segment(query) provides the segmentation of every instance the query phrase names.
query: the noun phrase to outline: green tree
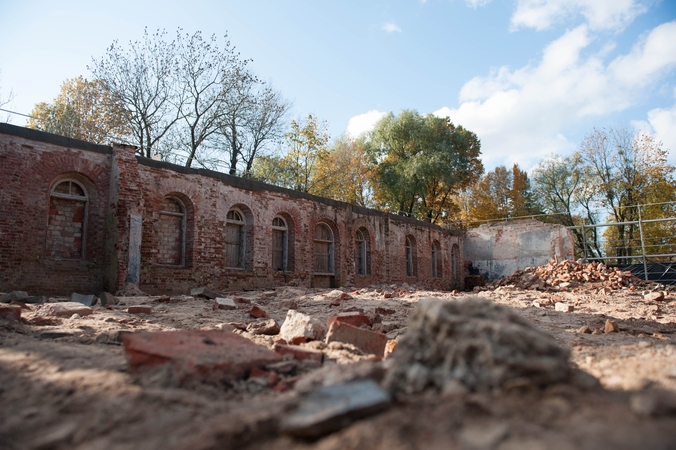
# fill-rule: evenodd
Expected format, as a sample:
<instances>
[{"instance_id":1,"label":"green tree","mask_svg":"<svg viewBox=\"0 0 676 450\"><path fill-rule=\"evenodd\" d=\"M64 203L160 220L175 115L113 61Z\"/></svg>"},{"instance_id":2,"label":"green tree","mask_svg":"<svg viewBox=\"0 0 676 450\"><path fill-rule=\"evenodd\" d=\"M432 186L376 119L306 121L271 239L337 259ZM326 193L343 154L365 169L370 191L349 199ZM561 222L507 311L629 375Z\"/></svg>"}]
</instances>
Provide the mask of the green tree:
<instances>
[{"instance_id":1,"label":"green tree","mask_svg":"<svg viewBox=\"0 0 676 450\"><path fill-rule=\"evenodd\" d=\"M475 221L514 218L538 214L540 210L533 197L527 173L521 170L515 163L511 169L507 169L503 166L496 167L493 171L486 174L474 185L468 191L467 198L469 219Z\"/></svg>"},{"instance_id":2,"label":"green tree","mask_svg":"<svg viewBox=\"0 0 676 450\"><path fill-rule=\"evenodd\" d=\"M105 84L99 80L90 81L80 76L65 81L62 85L59 95L50 103L42 102L35 105L26 127L100 144L108 144L112 141L121 139L127 132L124 107L112 94Z\"/></svg>"},{"instance_id":3,"label":"green tree","mask_svg":"<svg viewBox=\"0 0 676 450\"><path fill-rule=\"evenodd\" d=\"M397 116L391 113L379 121L373 131L365 139L373 175L372 183L375 201L390 212L403 212L413 217L436 223L448 221L455 206L452 200L453 194L472 183L481 175L483 168L480 159L480 142L474 133L453 124L446 118L439 118L432 115L422 116L415 111L404 110Z\"/></svg>"}]
</instances>

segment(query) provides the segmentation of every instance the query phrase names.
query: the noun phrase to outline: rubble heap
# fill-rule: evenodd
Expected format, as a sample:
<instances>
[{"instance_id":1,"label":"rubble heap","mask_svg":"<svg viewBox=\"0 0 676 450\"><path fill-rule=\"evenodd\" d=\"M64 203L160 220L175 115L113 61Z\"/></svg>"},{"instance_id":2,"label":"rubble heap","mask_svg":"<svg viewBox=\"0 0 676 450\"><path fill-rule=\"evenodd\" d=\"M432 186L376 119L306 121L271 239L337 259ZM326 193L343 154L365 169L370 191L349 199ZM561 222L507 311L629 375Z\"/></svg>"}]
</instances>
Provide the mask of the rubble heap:
<instances>
[{"instance_id":1,"label":"rubble heap","mask_svg":"<svg viewBox=\"0 0 676 450\"><path fill-rule=\"evenodd\" d=\"M510 276L501 279L487 286L491 288L509 285L514 285L521 289L544 290L552 289L557 290L577 287L585 283L597 283L597 287L604 287L614 290L643 284L643 281L628 271L623 271L617 268L609 268L604 264L596 261L587 263L580 259L574 262L569 260L558 261L552 260L548 264L533 268L528 268L523 271L518 270Z\"/></svg>"},{"instance_id":2,"label":"rubble heap","mask_svg":"<svg viewBox=\"0 0 676 450\"><path fill-rule=\"evenodd\" d=\"M485 299L472 297L450 302L444 302L429 298L422 299L410 318L407 332L401 339L391 355L392 362L384 381L384 386L394 393L415 393L431 388L447 393L459 390L482 391L525 384L539 386L568 381L572 373L568 364L569 350L560 347L554 338L515 314L512 310Z\"/></svg>"}]
</instances>

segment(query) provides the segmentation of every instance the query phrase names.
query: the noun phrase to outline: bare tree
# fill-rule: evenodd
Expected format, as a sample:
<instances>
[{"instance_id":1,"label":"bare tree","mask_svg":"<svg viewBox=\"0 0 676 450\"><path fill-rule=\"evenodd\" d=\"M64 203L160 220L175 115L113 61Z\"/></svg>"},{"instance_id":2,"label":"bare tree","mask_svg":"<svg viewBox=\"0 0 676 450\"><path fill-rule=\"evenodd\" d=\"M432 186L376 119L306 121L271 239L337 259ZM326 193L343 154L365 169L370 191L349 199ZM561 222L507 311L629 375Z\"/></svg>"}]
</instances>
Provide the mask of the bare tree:
<instances>
[{"instance_id":1,"label":"bare tree","mask_svg":"<svg viewBox=\"0 0 676 450\"><path fill-rule=\"evenodd\" d=\"M94 58L89 68L94 77L105 82L108 88L125 107L125 114L131 130L131 142L138 146L138 151L142 156L151 157L154 152L154 148L180 118L180 96L177 96L176 78L177 45L175 41L167 42L164 38L167 32L159 30L150 36L146 28L142 41L129 42L128 48L122 48L116 40L107 50L105 56L98 60Z\"/></svg>"}]
</instances>

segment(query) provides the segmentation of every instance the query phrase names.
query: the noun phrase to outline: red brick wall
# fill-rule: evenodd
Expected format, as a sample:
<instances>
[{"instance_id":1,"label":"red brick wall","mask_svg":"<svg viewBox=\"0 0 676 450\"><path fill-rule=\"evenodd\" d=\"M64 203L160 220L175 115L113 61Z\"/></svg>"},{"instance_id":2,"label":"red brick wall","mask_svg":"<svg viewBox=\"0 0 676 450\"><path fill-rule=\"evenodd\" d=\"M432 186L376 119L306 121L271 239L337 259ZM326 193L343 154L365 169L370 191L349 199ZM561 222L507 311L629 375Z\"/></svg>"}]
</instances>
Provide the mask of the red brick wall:
<instances>
[{"instance_id":1,"label":"red brick wall","mask_svg":"<svg viewBox=\"0 0 676 450\"><path fill-rule=\"evenodd\" d=\"M25 290L32 295L100 292L104 286L105 245L107 201L109 192L110 154L106 154L106 148L37 132L31 138L23 136L25 129L4 125L0 132L0 179L4 180L0 193L0 291L5 292L18 289ZM68 207L59 199L50 198L51 189L64 179L75 180L85 188L88 196L87 216L83 218L84 208L73 201ZM84 236L78 236L79 229L84 224ZM93 147L96 151L85 150L77 147Z\"/></svg>"}]
</instances>

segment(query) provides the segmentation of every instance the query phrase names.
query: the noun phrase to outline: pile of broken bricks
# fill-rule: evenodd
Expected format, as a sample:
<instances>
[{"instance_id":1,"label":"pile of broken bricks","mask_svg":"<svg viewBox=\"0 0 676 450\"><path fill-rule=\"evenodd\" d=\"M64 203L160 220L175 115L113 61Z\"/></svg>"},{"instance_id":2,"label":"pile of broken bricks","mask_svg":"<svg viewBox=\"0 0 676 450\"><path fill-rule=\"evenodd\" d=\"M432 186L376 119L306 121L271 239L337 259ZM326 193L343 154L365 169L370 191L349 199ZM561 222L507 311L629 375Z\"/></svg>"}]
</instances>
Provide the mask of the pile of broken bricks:
<instances>
[{"instance_id":1,"label":"pile of broken bricks","mask_svg":"<svg viewBox=\"0 0 676 450\"><path fill-rule=\"evenodd\" d=\"M526 289L544 291L563 291L573 289L587 283L593 283L603 293L608 293L612 290L617 290L625 287L633 290L645 282L628 271L623 271L617 268L611 268L602 263L596 261L587 263L581 259L576 261L564 260L560 261L552 260L547 264L537 267L518 270L512 275L499 280L486 286L486 288L492 289L502 286L513 285L521 289Z\"/></svg>"}]
</instances>

